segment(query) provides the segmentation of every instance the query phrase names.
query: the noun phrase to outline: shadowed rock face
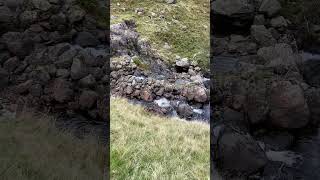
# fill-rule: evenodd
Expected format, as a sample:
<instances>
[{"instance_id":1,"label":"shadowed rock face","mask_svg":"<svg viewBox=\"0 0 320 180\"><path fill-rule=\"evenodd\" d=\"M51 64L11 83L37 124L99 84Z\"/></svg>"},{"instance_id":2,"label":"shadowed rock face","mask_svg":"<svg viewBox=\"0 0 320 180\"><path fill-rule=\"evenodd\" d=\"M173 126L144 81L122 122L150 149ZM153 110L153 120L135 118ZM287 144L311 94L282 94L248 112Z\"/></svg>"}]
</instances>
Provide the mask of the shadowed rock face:
<instances>
[{"instance_id":1,"label":"shadowed rock face","mask_svg":"<svg viewBox=\"0 0 320 180\"><path fill-rule=\"evenodd\" d=\"M107 92L107 87L108 79L103 77L108 74L108 61L107 28L103 26L96 16L88 12L75 0L42 1L36 0L20 0L18 1L0 1L0 25L1 29L0 36L0 83L3 90L0 95L10 100L11 103L18 103L19 99L24 99L27 106L49 109L53 112L68 112L71 117L83 115L91 119L98 120L105 119L106 114L103 110L106 103L102 103ZM105 6L99 6L102 10Z\"/></svg>"},{"instance_id":2,"label":"shadowed rock face","mask_svg":"<svg viewBox=\"0 0 320 180\"><path fill-rule=\"evenodd\" d=\"M218 15L212 15L212 20L214 23L212 29L213 34L223 36L221 35L240 34L248 34L248 31L253 23L253 18L247 18L239 19L234 17L230 17L223 15L216 14Z\"/></svg>"},{"instance_id":3,"label":"shadowed rock face","mask_svg":"<svg viewBox=\"0 0 320 180\"><path fill-rule=\"evenodd\" d=\"M215 34L225 35L235 33L244 33L248 32L249 29L253 22L254 18L254 11L255 13L254 5L248 1L244 0L239 1L227 0L226 1L220 0L216 0L211 3L212 16L211 16L213 23L213 31L211 31Z\"/></svg>"},{"instance_id":4,"label":"shadowed rock face","mask_svg":"<svg viewBox=\"0 0 320 180\"><path fill-rule=\"evenodd\" d=\"M212 50L213 54L211 66L214 75L213 92L210 97L214 100L212 106L220 120L212 123L217 126L225 126L229 130L220 132L219 136L215 136L216 143L214 146L217 165L221 174L225 175L226 179L246 179L250 178L265 179L280 177L284 179L290 179L298 177L318 177L311 174L309 168L318 169L318 164L314 163L314 159L319 157L309 158L307 157L310 152L314 155L313 151L298 151L303 154L295 156L295 152L290 152L294 146L299 148L302 144L295 144L297 138L305 138L303 134L296 135L300 130L317 128L319 124L319 102L318 61L315 55L306 59L305 54L301 57L296 37L291 29L292 23L279 14L281 7L279 1L275 0L247 1L223 1L215 0L212 9ZM295 169L296 163L301 162L301 158L312 160L301 164L306 168L293 172L289 169ZM267 152L267 163L258 157ZM312 147L318 143L308 136L306 141L311 141ZM246 147L236 147L239 142L244 143ZM283 172L277 172L283 163ZM248 3L254 7L251 12L249 7ZM260 167L259 171L251 167ZM248 157L240 162L241 157ZM257 143L261 149L257 151ZM288 155L288 159L281 157Z\"/></svg>"}]
</instances>

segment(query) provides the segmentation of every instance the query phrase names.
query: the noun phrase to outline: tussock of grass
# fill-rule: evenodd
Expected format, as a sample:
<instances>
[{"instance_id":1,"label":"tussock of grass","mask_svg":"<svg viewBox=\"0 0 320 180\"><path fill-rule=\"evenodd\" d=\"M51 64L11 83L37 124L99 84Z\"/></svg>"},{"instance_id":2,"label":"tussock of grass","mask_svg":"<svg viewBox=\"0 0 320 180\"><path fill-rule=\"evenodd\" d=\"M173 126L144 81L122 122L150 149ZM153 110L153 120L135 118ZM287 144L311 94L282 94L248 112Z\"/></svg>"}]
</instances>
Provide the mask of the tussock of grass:
<instances>
[{"instance_id":1,"label":"tussock of grass","mask_svg":"<svg viewBox=\"0 0 320 180\"><path fill-rule=\"evenodd\" d=\"M134 19L138 25L137 30L142 36L142 37L147 39L152 43L152 47L156 49L163 58L169 62L173 62L176 55L189 58L190 60L198 62L203 68L208 69L209 62L210 34L210 26L209 22L210 16L210 0L189 0L177 1L176 5L167 4L160 0L113 0L111 3L111 15L118 17L111 20L111 23L117 23L122 21L125 19ZM144 15L139 15L135 13L136 8L144 8ZM171 49L164 48L165 43L168 43L171 47ZM152 12L157 15L152 16Z\"/></svg>"},{"instance_id":2,"label":"tussock of grass","mask_svg":"<svg viewBox=\"0 0 320 180\"><path fill-rule=\"evenodd\" d=\"M189 123L181 121L177 119L169 119L152 115L148 113L141 107L129 104L126 100L116 98L112 98L111 103L111 175L112 179L186 179L209 179L209 175L210 163L209 159L210 155L209 128L208 124L196 123Z\"/></svg>"},{"instance_id":3,"label":"tussock of grass","mask_svg":"<svg viewBox=\"0 0 320 180\"><path fill-rule=\"evenodd\" d=\"M36 118L25 114L23 118L16 119L0 118L0 179L5 180L74 180L103 179L103 169L105 157L105 148L92 138L78 139L69 133L60 131L55 128L51 119L47 117Z\"/></svg>"}]
</instances>

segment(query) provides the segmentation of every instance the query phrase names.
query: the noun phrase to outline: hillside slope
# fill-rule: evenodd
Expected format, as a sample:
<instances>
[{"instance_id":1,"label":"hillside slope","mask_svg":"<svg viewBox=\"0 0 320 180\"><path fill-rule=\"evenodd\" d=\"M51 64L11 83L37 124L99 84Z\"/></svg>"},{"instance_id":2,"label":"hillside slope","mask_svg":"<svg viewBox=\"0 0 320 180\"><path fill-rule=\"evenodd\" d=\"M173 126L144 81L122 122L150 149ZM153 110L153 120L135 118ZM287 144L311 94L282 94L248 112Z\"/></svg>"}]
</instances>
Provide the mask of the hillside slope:
<instances>
[{"instance_id":1,"label":"hillside slope","mask_svg":"<svg viewBox=\"0 0 320 180\"><path fill-rule=\"evenodd\" d=\"M21 117L16 118L8 113L3 113L0 109L0 179L5 180L38 180L43 179L52 180L56 179L63 180L83 180L92 179L103 180L103 170L105 162L106 147L98 143L95 138L89 137L82 139L76 138L73 134L59 130L55 127L54 122L52 117L44 116L35 116L29 113L25 113Z\"/></svg>"},{"instance_id":2,"label":"hillside slope","mask_svg":"<svg viewBox=\"0 0 320 180\"><path fill-rule=\"evenodd\" d=\"M147 39L162 57L169 62L174 62L176 55L187 58L200 64L203 68L208 69L209 59L210 35L209 37L210 25L209 18L210 12L210 0L190 0L178 1L174 4L168 4L161 0L144 0L140 1L130 0L114 0L111 4L111 24L122 22L124 20L129 20L133 19L136 23L138 32L143 38Z\"/></svg>"},{"instance_id":3,"label":"hillside slope","mask_svg":"<svg viewBox=\"0 0 320 180\"><path fill-rule=\"evenodd\" d=\"M129 104L125 99L113 98L111 102L111 177L117 179L205 179L209 179L210 160L209 162L210 147L209 138L210 140L209 125L196 122L193 123L182 121L178 119L169 119L160 117L150 114L141 107Z\"/></svg>"}]
</instances>

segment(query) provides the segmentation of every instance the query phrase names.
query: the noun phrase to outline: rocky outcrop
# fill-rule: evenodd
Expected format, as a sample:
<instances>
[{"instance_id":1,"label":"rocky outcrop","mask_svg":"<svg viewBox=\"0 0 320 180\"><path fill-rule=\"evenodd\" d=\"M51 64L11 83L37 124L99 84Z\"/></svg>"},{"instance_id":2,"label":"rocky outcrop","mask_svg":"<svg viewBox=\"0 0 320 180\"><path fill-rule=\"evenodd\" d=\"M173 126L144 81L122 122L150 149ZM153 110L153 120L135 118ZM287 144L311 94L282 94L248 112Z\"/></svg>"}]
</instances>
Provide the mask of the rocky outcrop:
<instances>
[{"instance_id":1,"label":"rocky outcrop","mask_svg":"<svg viewBox=\"0 0 320 180\"><path fill-rule=\"evenodd\" d=\"M102 113L99 113L100 106L105 106L101 102L107 92L107 87L108 79L101 80L105 74L109 74L108 69L108 61L107 28L103 26L101 20L94 14L87 12L84 7L75 0L49 0L32 0L8 1L0 2L0 45L1 49L0 58L0 83L2 91L1 96L4 98L10 99L11 103L18 103L19 99L24 99L28 106L33 107L37 107L55 112L64 112L70 115L81 115L93 120L99 120L109 118ZM107 10L102 5L97 10Z\"/></svg>"},{"instance_id":2,"label":"rocky outcrop","mask_svg":"<svg viewBox=\"0 0 320 180\"><path fill-rule=\"evenodd\" d=\"M221 114L214 120L214 125L227 127L228 131L221 131L219 136L216 136L215 153L216 158L215 162L220 168L221 173L225 173L232 176L245 178L254 177L260 179L277 174L275 171L269 172L275 165L276 158L269 156L276 153L265 153L267 152L288 150L297 137L292 134L312 124L319 123L319 110L318 106L319 100L318 74L317 68L318 58L303 58L299 51L295 36L289 28L292 24L286 17L280 16L281 4L276 0L248 1L221 1L217 0L212 2L217 7L212 6L213 18L218 19L217 24L214 20L213 31L219 28L225 30L222 34L217 30L212 37L214 39L212 49L213 55L212 59L214 83L211 83L213 91L211 97L216 99L211 107L215 114ZM238 159L242 157L247 157L242 162ZM241 144L237 148L235 144ZM286 163L286 167L292 167ZM267 159L263 157L267 154Z\"/></svg>"},{"instance_id":3,"label":"rocky outcrop","mask_svg":"<svg viewBox=\"0 0 320 180\"><path fill-rule=\"evenodd\" d=\"M186 58L177 58L176 63L173 65L164 62L160 57L156 57L151 49L149 44L141 39L135 29L135 25L133 21L126 21L122 23L111 25L111 33L112 57L110 66L111 70L110 76L111 84L110 82L112 95L123 96L130 99L139 100L149 107L148 109L164 115L178 115L183 118L190 119L204 119L208 121L210 117L202 110L209 104L209 79L204 78L201 72L201 68ZM159 102L168 102L163 104Z\"/></svg>"}]
</instances>

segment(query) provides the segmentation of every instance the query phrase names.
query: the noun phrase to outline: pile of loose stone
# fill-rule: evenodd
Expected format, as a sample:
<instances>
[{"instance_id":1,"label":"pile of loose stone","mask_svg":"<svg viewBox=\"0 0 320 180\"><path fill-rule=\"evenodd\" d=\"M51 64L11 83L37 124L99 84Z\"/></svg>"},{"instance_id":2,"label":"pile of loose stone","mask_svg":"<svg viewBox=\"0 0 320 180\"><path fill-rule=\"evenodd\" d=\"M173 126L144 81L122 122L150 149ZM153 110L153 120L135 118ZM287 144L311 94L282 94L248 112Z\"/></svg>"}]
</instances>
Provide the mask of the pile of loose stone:
<instances>
[{"instance_id":1,"label":"pile of loose stone","mask_svg":"<svg viewBox=\"0 0 320 180\"><path fill-rule=\"evenodd\" d=\"M113 95L123 96L133 100L137 100L146 105L148 109L164 115L176 115L188 119L199 119L209 120L209 79L203 77L201 70L195 63L191 63L185 58L177 57L175 65L169 65L161 60L161 58L155 56L147 42L140 38L134 27L134 22L130 21L125 21L127 22L111 25L111 41L113 56L111 63L111 89Z\"/></svg>"},{"instance_id":2,"label":"pile of loose stone","mask_svg":"<svg viewBox=\"0 0 320 180\"><path fill-rule=\"evenodd\" d=\"M263 178L270 179L278 177L289 178L291 174L284 171L278 173L279 168L286 169L291 169L295 166L288 162L292 160L296 160L296 156L287 155L291 158L279 160L275 157L279 151L287 151L294 142L295 131L311 124L317 124L320 118L319 114L320 96L319 65L320 61L315 59L304 59L300 54L294 37L289 29L291 22L279 14L281 7L280 3L276 0L239 1L227 0L216 0L212 2L213 20L219 22L218 24L213 23L213 30L229 26L232 31L222 34L217 33L213 35L213 65L215 82L211 96L215 106L219 106L222 111L216 112L215 116L220 117L221 121L215 121L214 140L215 161L219 169L228 177L232 176L245 178L249 177L259 179Z\"/></svg>"},{"instance_id":3,"label":"pile of loose stone","mask_svg":"<svg viewBox=\"0 0 320 180\"><path fill-rule=\"evenodd\" d=\"M0 86L1 98L8 99L12 107L26 106L30 108L36 108L52 112L64 113L70 115L70 117L77 117L81 116L85 119L100 120L108 118L106 97L108 86L109 65L108 61L107 28L102 25L102 22L98 22L96 17L88 13L74 0L0 0ZM103 1L99 1L101 10L105 12ZM15 111L18 108L10 108Z\"/></svg>"}]
</instances>

